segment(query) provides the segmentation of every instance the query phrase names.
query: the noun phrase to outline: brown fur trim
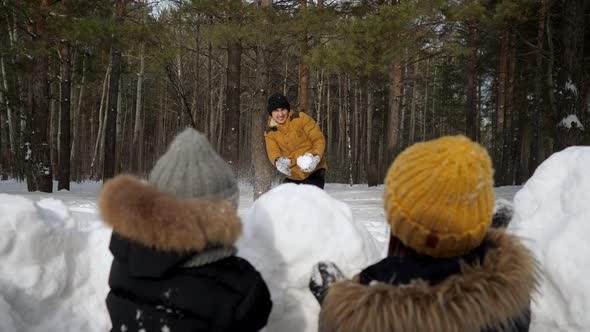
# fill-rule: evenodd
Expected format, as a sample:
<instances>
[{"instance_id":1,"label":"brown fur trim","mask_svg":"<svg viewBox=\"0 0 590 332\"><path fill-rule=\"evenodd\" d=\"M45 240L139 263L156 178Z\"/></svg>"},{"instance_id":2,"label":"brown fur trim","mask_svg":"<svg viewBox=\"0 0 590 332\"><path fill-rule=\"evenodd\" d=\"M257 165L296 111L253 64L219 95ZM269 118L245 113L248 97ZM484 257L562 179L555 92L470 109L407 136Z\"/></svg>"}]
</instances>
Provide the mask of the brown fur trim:
<instances>
[{"instance_id":1,"label":"brown fur trim","mask_svg":"<svg viewBox=\"0 0 590 332\"><path fill-rule=\"evenodd\" d=\"M121 175L106 182L99 196L98 205L102 216L106 224L110 225L115 233L150 247L165 251L185 252L190 251L200 251L207 247L214 246L228 247L233 245L241 234L241 223L236 210L230 202L193 199L180 200L167 193L163 193L131 176Z\"/></svg>"},{"instance_id":2,"label":"brown fur trim","mask_svg":"<svg viewBox=\"0 0 590 332\"><path fill-rule=\"evenodd\" d=\"M451 277L437 285L430 285L421 279L404 286L396 286L380 283L369 286L359 284L352 281L344 281L331 286L324 301L320 315L320 332L332 332L431 331L479 331L484 327L496 328L501 331L508 329L513 319L518 319L528 306L532 295L538 287L539 273L538 264L532 254L517 238L502 231L490 230L487 235L498 247L489 250L482 265L463 266L461 275Z\"/></svg>"}]
</instances>

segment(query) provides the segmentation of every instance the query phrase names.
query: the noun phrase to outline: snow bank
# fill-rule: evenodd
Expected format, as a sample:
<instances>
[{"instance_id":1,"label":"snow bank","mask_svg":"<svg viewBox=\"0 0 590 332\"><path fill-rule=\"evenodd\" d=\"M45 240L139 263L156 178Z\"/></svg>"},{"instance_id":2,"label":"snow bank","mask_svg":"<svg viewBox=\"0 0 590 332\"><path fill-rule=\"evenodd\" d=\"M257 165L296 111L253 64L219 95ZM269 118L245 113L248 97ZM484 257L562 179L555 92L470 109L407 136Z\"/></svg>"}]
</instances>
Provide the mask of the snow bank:
<instances>
[{"instance_id":1,"label":"snow bank","mask_svg":"<svg viewBox=\"0 0 590 332\"><path fill-rule=\"evenodd\" d=\"M108 250L110 232L107 228L97 229L90 233L78 231L79 227L62 201L51 198L42 199L36 203L24 197L4 194L0 194L0 310L0 331L107 331L110 327L110 323L104 302L108 289L107 281L112 257Z\"/></svg>"},{"instance_id":2,"label":"snow bank","mask_svg":"<svg viewBox=\"0 0 590 332\"><path fill-rule=\"evenodd\" d=\"M541 294L533 304L533 320L530 331L590 331L590 290L590 242L587 237L590 232L590 175L588 171L590 163L590 147L572 147L553 155L538 167L533 176L516 195L514 201L514 216L510 228L524 238L525 242L536 254L543 266L544 278L541 289Z\"/></svg>"},{"instance_id":3,"label":"snow bank","mask_svg":"<svg viewBox=\"0 0 590 332\"><path fill-rule=\"evenodd\" d=\"M239 255L247 259L261 272L271 291L273 302L273 308L266 331L316 331L319 311L319 305L308 288L312 267L317 261L326 260L335 262L347 276L351 276L370 264L379 260L381 256L365 228L354 221L350 208L345 204L334 199L321 189L307 185L284 184L277 187L261 196L252 206L243 220L244 228L243 236L238 242Z\"/></svg>"},{"instance_id":4,"label":"snow bank","mask_svg":"<svg viewBox=\"0 0 590 332\"><path fill-rule=\"evenodd\" d=\"M577 129L584 131L584 128L581 122L577 116L578 115L573 114L569 114L568 116L564 118L560 121L559 126L562 126L568 129L570 129L575 125Z\"/></svg>"}]
</instances>

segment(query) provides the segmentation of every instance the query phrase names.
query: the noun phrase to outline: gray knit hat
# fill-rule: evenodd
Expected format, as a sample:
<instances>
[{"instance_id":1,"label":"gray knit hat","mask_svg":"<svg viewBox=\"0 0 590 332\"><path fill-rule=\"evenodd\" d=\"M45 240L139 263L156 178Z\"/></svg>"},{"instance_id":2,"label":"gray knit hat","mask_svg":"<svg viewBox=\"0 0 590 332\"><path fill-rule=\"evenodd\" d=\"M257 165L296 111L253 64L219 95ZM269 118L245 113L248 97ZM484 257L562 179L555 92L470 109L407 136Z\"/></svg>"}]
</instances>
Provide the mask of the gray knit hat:
<instances>
[{"instance_id":1,"label":"gray knit hat","mask_svg":"<svg viewBox=\"0 0 590 332\"><path fill-rule=\"evenodd\" d=\"M239 195L236 179L230 167L216 152L203 134L191 128L187 128L175 137L165 154L161 156L149 175L148 182L160 190L174 195L179 198L195 198L220 199L228 201L237 207Z\"/></svg>"}]
</instances>

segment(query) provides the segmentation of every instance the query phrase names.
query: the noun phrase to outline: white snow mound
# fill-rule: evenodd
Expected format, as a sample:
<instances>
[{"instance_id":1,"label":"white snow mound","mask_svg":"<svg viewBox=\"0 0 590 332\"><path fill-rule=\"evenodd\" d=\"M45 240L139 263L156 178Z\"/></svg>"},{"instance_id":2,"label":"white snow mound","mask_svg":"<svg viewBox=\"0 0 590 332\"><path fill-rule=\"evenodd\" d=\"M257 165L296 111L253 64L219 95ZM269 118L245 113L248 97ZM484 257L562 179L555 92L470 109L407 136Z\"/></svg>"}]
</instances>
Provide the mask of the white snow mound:
<instances>
[{"instance_id":1,"label":"white snow mound","mask_svg":"<svg viewBox=\"0 0 590 332\"><path fill-rule=\"evenodd\" d=\"M590 242L588 238L590 231L590 173L588 172L590 163L590 147L571 147L553 155L540 165L532 177L516 195L514 201L514 218L509 228L523 237L525 242L535 253L542 264L544 279L540 289L540 293L532 304L533 316L531 331L590 331L590 285Z\"/></svg>"},{"instance_id":2,"label":"white snow mound","mask_svg":"<svg viewBox=\"0 0 590 332\"><path fill-rule=\"evenodd\" d=\"M271 292L273 303L273 308L266 331L317 331L317 323L320 306L308 288L313 265L320 261L331 261L337 264L347 277L351 277L365 267L379 260L380 254L365 228L354 221L350 208L345 204L329 196L325 191L309 185L283 184L266 193L254 202L243 221L244 228L242 237L237 243L239 254L255 266L262 274Z\"/></svg>"},{"instance_id":3,"label":"white snow mound","mask_svg":"<svg viewBox=\"0 0 590 332\"><path fill-rule=\"evenodd\" d=\"M0 310L0 331L106 331L111 326L104 302L108 289L107 279L112 258L108 252L108 241L110 233L107 228L93 233L84 233L78 231L68 209L62 201L51 198L43 199L36 203L24 197L4 194L0 194Z\"/></svg>"}]
</instances>

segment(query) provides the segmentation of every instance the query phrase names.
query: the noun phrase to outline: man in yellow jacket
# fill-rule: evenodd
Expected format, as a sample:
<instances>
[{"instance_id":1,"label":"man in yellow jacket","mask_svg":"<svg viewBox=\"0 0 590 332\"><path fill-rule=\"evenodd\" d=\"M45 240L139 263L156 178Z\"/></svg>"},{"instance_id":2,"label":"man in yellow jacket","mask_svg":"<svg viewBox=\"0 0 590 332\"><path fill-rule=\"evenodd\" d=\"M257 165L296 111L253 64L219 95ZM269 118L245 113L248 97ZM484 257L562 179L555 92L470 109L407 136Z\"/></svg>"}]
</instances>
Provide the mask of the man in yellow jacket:
<instances>
[{"instance_id":1,"label":"man in yellow jacket","mask_svg":"<svg viewBox=\"0 0 590 332\"><path fill-rule=\"evenodd\" d=\"M324 156L325 140L323 133L315 121L303 112L290 110L290 105L286 97L278 92L269 97L267 109L269 116L266 130L264 134L268 158L278 171L287 176L284 182L289 182L301 184L311 184L323 189L325 181L325 170L327 166Z\"/></svg>"}]
</instances>

